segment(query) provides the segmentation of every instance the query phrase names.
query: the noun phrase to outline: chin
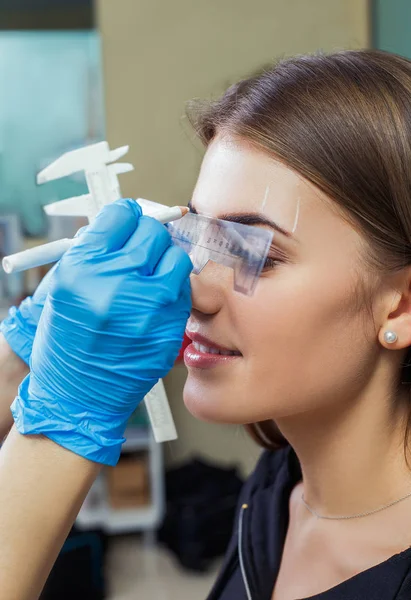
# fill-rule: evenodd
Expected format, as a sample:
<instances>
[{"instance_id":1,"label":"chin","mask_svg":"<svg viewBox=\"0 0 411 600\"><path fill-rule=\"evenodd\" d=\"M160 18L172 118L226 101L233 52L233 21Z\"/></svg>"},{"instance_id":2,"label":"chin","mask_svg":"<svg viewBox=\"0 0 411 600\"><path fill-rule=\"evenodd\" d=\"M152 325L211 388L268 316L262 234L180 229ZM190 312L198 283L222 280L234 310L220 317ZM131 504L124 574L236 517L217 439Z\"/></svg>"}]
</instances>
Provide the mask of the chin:
<instances>
[{"instance_id":1,"label":"chin","mask_svg":"<svg viewBox=\"0 0 411 600\"><path fill-rule=\"evenodd\" d=\"M210 393L206 395L201 391L197 390L195 384L186 383L183 394L184 403L189 412L196 418L200 420L212 423L231 422L223 419L224 410L222 410L221 402L217 402Z\"/></svg>"},{"instance_id":2,"label":"chin","mask_svg":"<svg viewBox=\"0 0 411 600\"><path fill-rule=\"evenodd\" d=\"M190 368L183 392L183 399L186 407L191 414L198 419L206 422L242 425L263 421L305 416L312 407L305 404L301 405L301 398L290 397L288 393L283 395L282 390L276 389L267 394L267 390L257 382L253 382L246 386L243 381L239 382L235 379L226 380L214 379L208 374L199 376L195 373L190 373ZM277 398L277 402L273 402L273 398Z\"/></svg>"},{"instance_id":3,"label":"chin","mask_svg":"<svg viewBox=\"0 0 411 600\"><path fill-rule=\"evenodd\" d=\"M206 385L197 381L189 375L184 388L183 395L183 399L186 407L191 414L196 418L200 420L212 423L219 423L243 425L249 422L253 421L252 415L243 415L238 409L238 395L235 394L233 388L231 388L231 393L220 388L219 390L213 390L211 385Z\"/></svg>"}]
</instances>

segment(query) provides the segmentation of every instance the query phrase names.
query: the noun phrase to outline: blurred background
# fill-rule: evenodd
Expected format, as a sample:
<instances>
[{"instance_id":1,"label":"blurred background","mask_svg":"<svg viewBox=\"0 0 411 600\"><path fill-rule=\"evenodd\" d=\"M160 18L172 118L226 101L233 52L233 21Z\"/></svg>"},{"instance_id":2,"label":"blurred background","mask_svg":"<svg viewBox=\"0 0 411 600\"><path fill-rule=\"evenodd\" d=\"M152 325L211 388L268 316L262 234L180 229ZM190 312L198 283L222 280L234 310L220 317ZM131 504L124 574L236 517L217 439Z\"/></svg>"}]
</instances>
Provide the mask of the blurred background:
<instances>
[{"instance_id":1,"label":"blurred background","mask_svg":"<svg viewBox=\"0 0 411 600\"><path fill-rule=\"evenodd\" d=\"M88 191L82 174L38 186L35 174L66 151L107 139L112 148L130 143L128 159L136 171L121 176L122 196L143 197L170 205L187 203L190 198L203 153L183 114L188 99L217 97L227 86L277 58L299 53L374 46L411 57L411 3L407 0L239 0L173 0L0 0L0 252L2 256L46 241L73 235L81 223L72 217L45 217L43 205ZM160 446L153 442L144 409L140 409L130 421L123 456L117 468L105 471L94 486L65 545L44 591L43 599L76 598L122 600L138 598L181 599L205 598L212 584L231 531L235 504L242 482L257 461L259 450L241 428L199 423L187 413L181 400L186 370L179 364L164 382L179 434L179 440ZM3 318L9 306L33 291L45 271L37 268L22 275L0 275L0 313Z\"/></svg>"}]
</instances>

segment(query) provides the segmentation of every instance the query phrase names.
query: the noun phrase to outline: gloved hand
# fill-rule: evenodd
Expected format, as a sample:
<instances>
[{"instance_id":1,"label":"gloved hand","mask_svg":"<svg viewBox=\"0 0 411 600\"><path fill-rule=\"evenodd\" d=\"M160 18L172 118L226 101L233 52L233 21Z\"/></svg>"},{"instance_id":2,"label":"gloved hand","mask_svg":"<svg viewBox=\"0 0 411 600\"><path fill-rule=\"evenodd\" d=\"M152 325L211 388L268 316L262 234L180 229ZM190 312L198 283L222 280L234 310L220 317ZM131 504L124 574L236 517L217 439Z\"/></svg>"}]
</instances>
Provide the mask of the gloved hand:
<instances>
[{"instance_id":1,"label":"gloved hand","mask_svg":"<svg viewBox=\"0 0 411 600\"><path fill-rule=\"evenodd\" d=\"M32 297L30 296L23 300L18 308L14 306L10 308L8 315L0 324L0 329L12 350L27 364L29 364L34 339L39 321L47 295L51 279L53 269L51 269L42 280Z\"/></svg>"},{"instance_id":2,"label":"gloved hand","mask_svg":"<svg viewBox=\"0 0 411 600\"><path fill-rule=\"evenodd\" d=\"M171 243L171 238L165 227L153 219L141 216L141 209L134 200L121 200L105 207L86 231L79 236L77 244L66 253L57 266L36 334L31 359L31 373L20 386L18 395L11 408L18 430L25 434L43 434L68 449L93 461L114 465L118 461L127 420L148 391L171 369L180 349L191 306L189 275L192 269L191 261L185 252Z\"/></svg>"}]
</instances>

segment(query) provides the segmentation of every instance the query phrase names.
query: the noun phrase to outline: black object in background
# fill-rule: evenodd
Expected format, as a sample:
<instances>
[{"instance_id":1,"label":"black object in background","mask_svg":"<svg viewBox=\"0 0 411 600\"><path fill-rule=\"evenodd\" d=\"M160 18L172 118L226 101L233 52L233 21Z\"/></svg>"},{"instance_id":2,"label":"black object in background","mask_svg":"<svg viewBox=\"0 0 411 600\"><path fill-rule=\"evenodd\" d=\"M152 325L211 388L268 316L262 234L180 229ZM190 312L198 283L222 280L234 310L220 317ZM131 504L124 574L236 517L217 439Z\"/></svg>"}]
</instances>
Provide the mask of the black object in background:
<instances>
[{"instance_id":1,"label":"black object in background","mask_svg":"<svg viewBox=\"0 0 411 600\"><path fill-rule=\"evenodd\" d=\"M105 534L99 531L91 531L87 532L79 531L73 528L67 539L51 572L39 600L104 600L106 596L106 589L104 575L105 558L107 546L107 538Z\"/></svg>"},{"instance_id":2,"label":"black object in background","mask_svg":"<svg viewBox=\"0 0 411 600\"><path fill-rule=\"evenodd\" d=\"M159 533L159 541L165 544L175 555L182 566L190 570L203 571L207 569L214 559L224 554L231 537L237 503L243 483L235 468L223 468L214 466L199 459L195 459L188 464L168 471L166 475L166 491L167 505L165 518Z\"/></svg>"},{"instance_id":3,"label":"black object in background","mask_svg":"<svg viewBox=\"0 0 411 600\"><path fill-rule=\"evenodd\" d=\"M90 29L95 26L94 11L94 0L0 0L0 30L27 30Z\"/></svg>"}]
</instances>

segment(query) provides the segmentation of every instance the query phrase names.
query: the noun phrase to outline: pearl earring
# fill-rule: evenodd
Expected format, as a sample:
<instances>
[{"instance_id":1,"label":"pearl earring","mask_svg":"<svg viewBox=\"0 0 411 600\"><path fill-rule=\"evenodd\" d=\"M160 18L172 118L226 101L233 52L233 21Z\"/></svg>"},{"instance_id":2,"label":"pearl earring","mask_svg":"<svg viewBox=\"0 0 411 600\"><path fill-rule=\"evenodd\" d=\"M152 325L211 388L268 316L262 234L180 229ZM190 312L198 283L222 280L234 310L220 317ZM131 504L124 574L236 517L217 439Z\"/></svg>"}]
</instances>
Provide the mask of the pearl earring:
<instances>
[{"instance_id":1,"label":"pearl earring","mask_svg":"<svg viewBox=\"0 0 411 600\"><path fill-rule=\"evenodd\" d=\"M393 331L389 330L384 333L384 339L386 343L391 344L395 343L398 339L398 338L397 334Z\"/></svg>"}]
</instances>

